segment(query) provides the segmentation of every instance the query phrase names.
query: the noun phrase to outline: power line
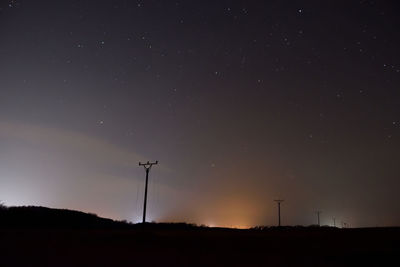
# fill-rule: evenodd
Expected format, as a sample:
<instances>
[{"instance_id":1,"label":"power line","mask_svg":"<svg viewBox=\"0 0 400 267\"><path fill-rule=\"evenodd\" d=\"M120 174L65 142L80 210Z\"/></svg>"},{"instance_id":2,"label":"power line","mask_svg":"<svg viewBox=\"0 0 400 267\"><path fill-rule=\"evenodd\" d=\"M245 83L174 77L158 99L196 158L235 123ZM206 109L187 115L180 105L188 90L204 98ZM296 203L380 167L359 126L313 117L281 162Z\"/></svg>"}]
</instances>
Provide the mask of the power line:
<instances>
[{"instance_id":1,"label":"power line","mask_svg":"<svg viewBox=\"0 0 400 267\"><path fill-rule=\"evenodd\" d=\"M143 163L139 162L139 166L143 166L146 172L145 190L144 199L143 219L143 223L147 222L146 221L146 214L147 196L148 180L149 172L150 170L153 165L157 165L158 163L158 161L154 162L149 162L148 160L147 163Z\"/></svg>"},{"instance_id":2,"label":"power line","mask_svg":"<svg viewBox=\"0 0 400 267\"><path fill-rule=\"evenodd\" d=\"M136 190L137 188L136 192L137 190L136 194L135 207L135 211L134 216L136 216L134 217L139 216L138 211L139 207L138 209L139 205L138 203L139 193L139 185L137 181L136 182Z\"/></svg>"}]
</instances>

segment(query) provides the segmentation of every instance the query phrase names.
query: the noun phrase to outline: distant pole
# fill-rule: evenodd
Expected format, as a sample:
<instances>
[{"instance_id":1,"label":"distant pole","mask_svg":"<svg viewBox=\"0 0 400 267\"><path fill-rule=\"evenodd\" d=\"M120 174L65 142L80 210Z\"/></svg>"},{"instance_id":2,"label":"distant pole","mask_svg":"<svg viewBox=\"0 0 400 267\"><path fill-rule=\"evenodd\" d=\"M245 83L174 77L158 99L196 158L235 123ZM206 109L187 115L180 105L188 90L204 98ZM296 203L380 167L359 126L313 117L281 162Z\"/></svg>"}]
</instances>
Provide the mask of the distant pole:
<instances>
[{"instance_id":1,"label":"distant pole","mask_svg":"<svg viewBox=\"0 0 400 267\"><path fill-rule=\"evenodd\" d=\"M316 211L317 215L318 222L318 226L320 226L320 213L322 213L322 211Z\"/></svg>"},{"instance_id":2,"label":"distant pole","mask_svg":"<svg viewBox=\"0 0 400 267\"><path fill-rule=\"evenodd\" d=\"M280 228L281 224L281 217L280 206L281 202L285 201L283 200L275 200L273 201L277 202L278 206L278 225Z\"/></svg>"},{"instance_id":3,"label":"distant pole","mask_svg":"<svg viewBox=\"0 0 400 267\"><path fill-rule=\"evenodd\" d=\"M334 216L333 221L333 226L336 227L336 218Z\"/></svg>"},{"instance_id":4,"label":"distant pole","mask_svg":"<svg viewBox=\"0 0 400 267\"><path fill-rule=\"evenodd\" d=\"M143 218L143 223L147 222L146 221L146 213L147 197L148 179L149 172L152 166L158 164L158 161L154 162L151 162L147 161L147 163L143 163L139 162L139 166L143 166L145 168L146 174L145 188L144 201Z\"/></svg>"}]
</instances>

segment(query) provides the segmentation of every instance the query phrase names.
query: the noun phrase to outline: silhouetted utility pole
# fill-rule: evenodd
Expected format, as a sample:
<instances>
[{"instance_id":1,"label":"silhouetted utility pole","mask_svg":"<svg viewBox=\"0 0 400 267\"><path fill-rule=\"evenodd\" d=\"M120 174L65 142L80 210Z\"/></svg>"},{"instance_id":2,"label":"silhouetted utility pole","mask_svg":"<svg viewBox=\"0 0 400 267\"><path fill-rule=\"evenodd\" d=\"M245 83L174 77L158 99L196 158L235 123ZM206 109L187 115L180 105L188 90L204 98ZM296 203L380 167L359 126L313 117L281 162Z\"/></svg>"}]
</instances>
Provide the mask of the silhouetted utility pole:
<instances>
[{"instance_id":1,"label":"silhouetted utility pole","mask_svg":"<svg viewBox=\"0 0 400 267\"><path fill-rule=\"evenodd\" d=\"M273 201L277 202L278 206L278 226L281 226L281 217L280 206L281 202L285 201L283 200L275 200Z\"/></svg>"},{"instance_id":2,"label":"silhouetted utility pole","mask_svg":"<svg viewBox=\"0 0 400 267\"><path fill-rule=\"evenodd\" d=\"M333 226L336 227L336 218L334 216L333 221Z\"/></svg>"},{"instance_id":3,"label":"silhouetted utility pole","mask_svg":"<svg viewBox=\"0 0 400 267\"><path fill-rule=\"evenodd\" d=\"M316 211L318 220L318 226L320 226L320 213L322 213L322 211Z\"/></svg>"},{"instance_id":4,"label":"silhouetted utility pole","mask_svg":"<svg viewBox=\"0 0 400 267\"><path fill-rule=\"evenodd\" d=\"M154 162L151 162L147 161L147 163L140 163L139 161L139 166L143 166L145 168L146 174L145 188L144 201L143 218L143 223L147 222L146 221L146 211L147 197L148 179L149 172L152 166L158 164L158 161Z\"/></svg>"}]
</instances>

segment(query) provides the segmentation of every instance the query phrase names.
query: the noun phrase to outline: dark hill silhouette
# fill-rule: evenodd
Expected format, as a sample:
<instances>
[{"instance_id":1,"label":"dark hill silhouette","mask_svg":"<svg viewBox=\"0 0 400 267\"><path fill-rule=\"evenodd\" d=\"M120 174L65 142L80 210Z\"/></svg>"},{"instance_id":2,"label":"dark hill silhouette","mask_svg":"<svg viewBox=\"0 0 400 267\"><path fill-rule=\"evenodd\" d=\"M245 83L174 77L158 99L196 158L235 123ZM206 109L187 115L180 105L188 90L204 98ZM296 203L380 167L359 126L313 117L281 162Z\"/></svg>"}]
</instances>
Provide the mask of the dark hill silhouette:
<instances>
[{"instance_id":1,"label":"dark hill silhouette","mask_svg":"<svg viewBox=\"0 0 400 267\"><path fill-rule=\"evenodd\" d=\"M204 226L197 226L193 224L181 223L156 223L134 224L124 221L118 221L107 218L103 218L91 213L87 213L75 210L51 208L39 206L29 206L7 207L3 205L0 205L0 227L5 229L10 228L35 228L54 229L52 228L67 229L84 228L91 229L102 229L106 228L113 229L156 229L163 230L192 229L209 228Z\"/></svg>"},{"instance_id":2,"label":"dark hill silhouette","mask_svg":"<svg viewBox=\"0 0 400 267\"><path fill-rule=\"evenodd\" d=\"M182 223L163 223L133 224L102 218L95 215L77 211L39 207L13 207L5 208L0 205L0 266L400 266L400 228L384 228L342 229L330 227L257 227L247 230L223 228L211 228Z\"/></svg>"},{"instance_id":3,"label":"dark hill silhouette","mask_svg":"<svg viewBox=\"0 0 400 267\"><path fill-rule=\"evenodd\" d=\"M90 228L126 228L131 226L127 223L99 217L97 215L73 210L63 209L58 209L43 207L32 206L12 207L3 207L0 210L0 227L11 228Z\"/></svg>"}]
</instances>

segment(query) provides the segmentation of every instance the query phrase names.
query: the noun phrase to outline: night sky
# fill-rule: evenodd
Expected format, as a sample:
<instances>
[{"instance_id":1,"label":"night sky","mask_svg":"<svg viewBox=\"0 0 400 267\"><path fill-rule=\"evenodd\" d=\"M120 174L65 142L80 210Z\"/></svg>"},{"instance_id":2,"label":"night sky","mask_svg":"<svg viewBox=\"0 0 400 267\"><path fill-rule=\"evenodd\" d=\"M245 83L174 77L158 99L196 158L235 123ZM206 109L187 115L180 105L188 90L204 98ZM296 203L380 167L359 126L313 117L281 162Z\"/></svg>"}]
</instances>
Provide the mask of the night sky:
<instances>
[{"instance_id":1,"label":"night sky","mask_svg":"<svg viewBox=\"0 0 400 267\"><path fill-rule=\"evenodd\" d=\"M144 190L145 171L138 161L160 161L150 172L147 219L151 221L183 221L214 226L242 227L277 224L277 207L273 199L282 199L282 225L317 224L316 210L321 210L321 224L332 225L334 216L338 225L346 221L351 227L400 225L400 30L400 4L396 1L283 1L205 0L197 1L133 0L85 1L1 0L0 5L0 201L7 205L37 205L81 210L112 218L137 222L141 220Z\"/></svg>"}]
</instances>

